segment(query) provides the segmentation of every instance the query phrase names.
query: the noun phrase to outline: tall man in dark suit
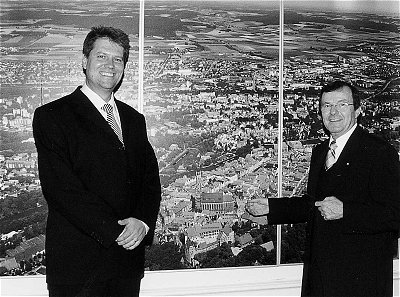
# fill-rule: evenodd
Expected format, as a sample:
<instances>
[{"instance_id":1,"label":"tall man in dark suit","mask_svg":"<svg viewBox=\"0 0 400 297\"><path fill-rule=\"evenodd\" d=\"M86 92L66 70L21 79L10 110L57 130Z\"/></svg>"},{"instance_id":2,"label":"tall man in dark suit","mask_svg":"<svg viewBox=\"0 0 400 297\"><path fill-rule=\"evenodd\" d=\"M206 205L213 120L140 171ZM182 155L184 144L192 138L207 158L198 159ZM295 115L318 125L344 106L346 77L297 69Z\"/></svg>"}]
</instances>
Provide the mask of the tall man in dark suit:
<instances>
[{"instance_id":1,"label":"tall man in dark suit","mask_svg":"<svg viewBox=\"0 0 400 297\"><path fill-rule=\"evenodd\" d=\"M386 142L370 134L356 124L361 111L360 101L357 91L352 85L342 81L335 81L322 88L320 99L320 111L325 128L329 131L330 138L313 149L306 196L300 197L273 199L259 198L248 202L246 211L255 216L267 216L268 224L279 224L307 222L307 242L303 275L302 296L393 296L393 260L395 241L400 222L400 197L399 156L395 149Z\"/></svg>"},{"instance_id":2,"label":"tall man in dark suit","mask_svg":"<svg viewBox=\"0 0 400 297\"><path fill-rule=\"evenodd\" d=\"M48 214L46 235L47 281L50 296L139 296L140 282L143 276L145 245L151 244L158 212L161 194L157 160L147 137L145 119L142 115L127 105L115 99L114 91L121 82L129 54L129 38L123 31L109 27L95 27L88 33L83 46L83 69L86 76L85 84L66 96L36 109L33 124L34 137L38 153L39 174L43 192L48 204Z\"/></svg>"}]
</instances>

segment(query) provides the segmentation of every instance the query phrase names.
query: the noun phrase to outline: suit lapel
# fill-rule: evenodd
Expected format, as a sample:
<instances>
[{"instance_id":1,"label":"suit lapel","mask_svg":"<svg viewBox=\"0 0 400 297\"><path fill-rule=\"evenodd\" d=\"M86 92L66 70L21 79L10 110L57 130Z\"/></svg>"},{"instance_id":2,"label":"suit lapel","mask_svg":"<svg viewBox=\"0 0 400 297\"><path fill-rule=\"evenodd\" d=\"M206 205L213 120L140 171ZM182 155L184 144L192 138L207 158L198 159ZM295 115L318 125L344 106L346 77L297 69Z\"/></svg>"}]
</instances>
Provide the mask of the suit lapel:
<instances>
[{"instance_id":1,"label":"suit lapel","mask_svg":"<svg viewBox=\"0 0 400 297\"><path fill-rule=\"evenodd\" d=\"M131 126L129 123L130 118L129 118L128 114L127 114L123 104L119 101L115 99L116 106L117 106L120 119L122 132L125 145L127 143L129 143L129 137L130 133L129 129Z\"/></svg>"},{"instance_id":2,"label":"suit lapel","mask_svg":"<svg viewBox=\"0 0 400 297\"><path fill-rule=\"evenodd\" d=\"M125 148L125 151L129 165L130 170L133 170L133 175L141 175L140 170L142 167L141 163L143 160L143 150L142 146L143 142L137 140L142 138L139 131L140 130L138 120L138 118L132 110L125 104L120 101L115 100L118 110L120 118Z\"/></svg>"},{"instance_id":3,"label":"suit lapel","mask_svg":"<svg viewBox=\"0 0 400 297\"><path fill-rule=\"evenodd\" d=\"M81 92L79 88L74 92L72 98L73 108L83 121L89 121L88 125L93 125L97 128L96 131L106 139L120 146L120 142L117 136L110 126L104 118L96 108L85 95Z\"/></svg>"},{"instance_id":4,"label":"suit lapel","mask_svg":"<svg viewBox=\"0 0 400 297\"><path fill-rule=\"evenodd\" d=\"M345 169L350 166L352 162L354 162L360 154L360 148L362 141L362 129L358 126L348 140L335 165L333 165L337 167L338 172L340 172L344 174L347 170Z\"/></svg>"}]
</instances>

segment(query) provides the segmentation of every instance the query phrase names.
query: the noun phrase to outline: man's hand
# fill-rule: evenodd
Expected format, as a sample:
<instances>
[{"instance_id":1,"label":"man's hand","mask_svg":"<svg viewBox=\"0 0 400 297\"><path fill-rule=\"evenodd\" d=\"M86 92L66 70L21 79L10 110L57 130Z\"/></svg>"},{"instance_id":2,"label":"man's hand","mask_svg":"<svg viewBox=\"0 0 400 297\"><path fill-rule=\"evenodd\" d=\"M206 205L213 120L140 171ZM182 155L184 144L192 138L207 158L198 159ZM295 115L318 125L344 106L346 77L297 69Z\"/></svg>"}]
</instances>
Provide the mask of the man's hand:
<instances>
[{"instance_id":1,"label":"man's hand","mask_svg":"<svg viewBox=\"0 0 400 297\"><path fill-rule=\"evenodd\" d=\"M326 220L335 220L343 218L343 202L333 196L328 196L330 197L326 197L323 201L319 201L315 202L315 206L317 206L321 214L324 218Z\"/></svg>"},{"instance_id":2,"label":"man's hand","mask_svg":"<svg viewBox=\"0 0 400 297\"><path fill-rule=\"evenodd\" d=\"M128 250L132 250L138 246L146 235L146 229L142 221L131 217L123 220L118 220L118 224L126 226L123 231L116 240L117 244L122 246Z\"/></svg>"},{"instance_id":3,"label":"man's hand","mask_svg":"<svg viewBox=\"0 0 400 297\"><path fill-rule=\"evenodd\" d=\"M263 216L268 214L269 212L269 208L268 199L266 198L255 198L257 199L248 200L246 204L246 211L251 215L256 217L259 216Z\"/></svg>"},{"instance_id":4,"label":"man's hand","mask_svg":"<svg viewBox=\"0 0 400 297\"><path fill-rule=\"evenodd\" d=\"M243 218L250 220L251 222L256 223L259 225L268 225L268 221L267 216L253 216L249 214L249 215Z\"/></svg>"}]
</instances>

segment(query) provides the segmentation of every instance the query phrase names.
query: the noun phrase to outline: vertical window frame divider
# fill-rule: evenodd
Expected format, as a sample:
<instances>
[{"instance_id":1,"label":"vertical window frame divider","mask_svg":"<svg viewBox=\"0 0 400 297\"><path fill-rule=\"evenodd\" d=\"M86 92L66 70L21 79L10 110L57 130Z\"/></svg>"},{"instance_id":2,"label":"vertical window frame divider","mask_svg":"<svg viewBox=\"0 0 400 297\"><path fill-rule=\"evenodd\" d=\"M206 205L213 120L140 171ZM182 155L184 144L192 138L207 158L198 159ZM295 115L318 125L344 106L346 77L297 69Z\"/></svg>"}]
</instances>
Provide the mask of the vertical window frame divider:
<instances>
[{"instance_id":1,"label":"vertical window frame divider","mask_svg":"<svg viewBox=\"0 0 400 297\"><path fill-rule=\"evenodd\" d=\"M282 151L283 143L283 106L284 96L283 92L284 76L284 16L284 0L280 0L280 9L279 32L279 85L278 108L278 165L277 169L278 173L278 198L282 198L282 174L283 170L282 165L283 149ZM281 225L277 225L276 236L277 243L276 252L276 265L281 265Z\"/></svg>"},{"instance_id":2,"label":"vertical window frame divider","mask_svg":"<svg viewBox=\"0 0 400 297\"><path fill-rule=\"evenodd\" d=\"M143 114L144 106L144 1L146 0L140 0L139 21L139 25L138 48L139 55L138 66L138 100L137 104L138 108L138 111Z\"/></svg>"}]
</instances>

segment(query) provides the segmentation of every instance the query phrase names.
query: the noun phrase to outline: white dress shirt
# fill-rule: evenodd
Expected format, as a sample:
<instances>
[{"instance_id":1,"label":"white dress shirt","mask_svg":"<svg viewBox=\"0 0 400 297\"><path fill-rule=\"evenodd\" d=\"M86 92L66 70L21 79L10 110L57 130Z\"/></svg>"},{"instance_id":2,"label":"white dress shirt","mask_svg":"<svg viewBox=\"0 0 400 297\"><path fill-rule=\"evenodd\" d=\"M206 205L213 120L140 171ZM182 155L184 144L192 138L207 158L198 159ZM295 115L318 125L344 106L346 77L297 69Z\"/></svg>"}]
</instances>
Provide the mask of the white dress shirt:
<instances>
[{"instance_id":1,"label":"white dress shirt","mask_svg":"<svg viewBox=\"0 0 400 297\"><path fill-rule=\"evenodd\" d=\"M88 98L104 118L106 121L107 119L107 113L102 108L106 103L110 104L113 108L113 113L115 118L118 125L122 132L120 118L117 106L116 106L114 97L114 93L111 94L111 99L107 102L104 101L101 97L88 87L86 83L82 86L81 90Z\"/></svg>"},{"instance_id":2,"label":"white dress shirt","mask_svg":"<svg viewBox=\"0 0 400 297\"><path fill-rule=\"evenodd\" d=\"M357 124L355 124L352 128L343 135L335 139L337 146L337 147L335 150L335 158L337 161L346 144L348 140L356 128L357 126ZM333 139L331 135L330 137L330 142L328 143L331 143Z\"/></svg>"}]
</instances>

